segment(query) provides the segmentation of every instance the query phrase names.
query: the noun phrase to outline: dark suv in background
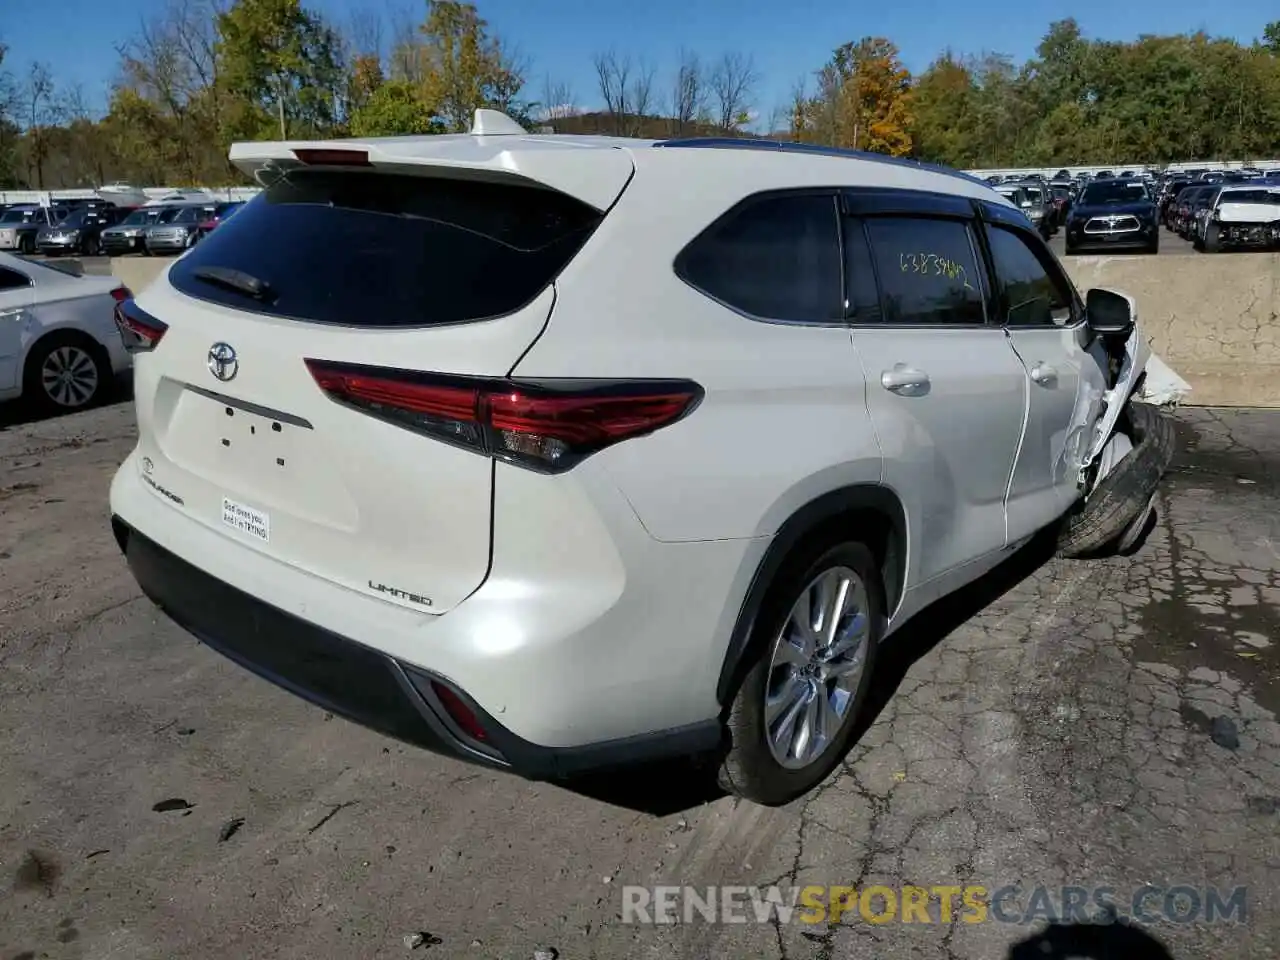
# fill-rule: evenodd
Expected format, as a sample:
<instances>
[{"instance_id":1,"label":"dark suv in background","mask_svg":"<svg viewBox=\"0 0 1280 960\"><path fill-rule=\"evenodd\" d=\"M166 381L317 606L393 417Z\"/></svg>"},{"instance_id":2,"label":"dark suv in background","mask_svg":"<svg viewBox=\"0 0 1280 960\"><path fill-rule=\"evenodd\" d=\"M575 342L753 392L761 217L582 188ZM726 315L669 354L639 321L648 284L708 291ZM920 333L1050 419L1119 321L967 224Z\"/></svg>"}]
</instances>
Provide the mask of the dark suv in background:
<instances>
[{"instance_id":1,"label":"dark suv in background","mask_svg":"<svg viewBox=\"0 0 1280 960\"><path fill-rule=\"evenodd\" d=\"M1146 186L1139 178L1094 179L1084 187L1076 204L1072 209L1066 227L1065 252L1070 255L1087 248L1136 249L1153 254L1158 252L1159 230L1156 205Z\"/></svg>"}]
</instances>

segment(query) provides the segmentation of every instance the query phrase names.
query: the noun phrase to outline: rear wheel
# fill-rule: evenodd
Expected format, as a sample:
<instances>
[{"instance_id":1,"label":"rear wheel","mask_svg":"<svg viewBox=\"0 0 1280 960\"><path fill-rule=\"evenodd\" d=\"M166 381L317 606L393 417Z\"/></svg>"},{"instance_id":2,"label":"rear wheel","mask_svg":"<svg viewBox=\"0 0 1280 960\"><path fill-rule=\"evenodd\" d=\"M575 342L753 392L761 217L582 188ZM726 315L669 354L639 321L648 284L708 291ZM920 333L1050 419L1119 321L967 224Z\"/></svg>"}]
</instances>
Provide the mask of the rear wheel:
<instances>
[{"instance_id":1,"label":"rear wheel","mask_svg":"<svg viewBox=\"0 0 1280 960\"><path fill-rule=\"evenodd\" d=\"M846 541L786 565L772 587L750 643L755 660L732 701L726 725L731 745L720 769L720 784L732 793L763 805L781 805L803 794L825 779L842 758L866 697L882 626L884 603L879 571L871 551L862 543Z\"/></svg>"},{"instance_id":2,"label":"rear wheel","mask_svg":"<svg viewBox=\"0 0 1280 960\"><path fill-rule=\"evenodd\" d=\"M69 412L91 406L102 394L111 374L108 360L100 345L81 334L63 332L51 335L38 342L32 349L25 367L23 396L44 410Z\"/></svg>"}]
</instances>

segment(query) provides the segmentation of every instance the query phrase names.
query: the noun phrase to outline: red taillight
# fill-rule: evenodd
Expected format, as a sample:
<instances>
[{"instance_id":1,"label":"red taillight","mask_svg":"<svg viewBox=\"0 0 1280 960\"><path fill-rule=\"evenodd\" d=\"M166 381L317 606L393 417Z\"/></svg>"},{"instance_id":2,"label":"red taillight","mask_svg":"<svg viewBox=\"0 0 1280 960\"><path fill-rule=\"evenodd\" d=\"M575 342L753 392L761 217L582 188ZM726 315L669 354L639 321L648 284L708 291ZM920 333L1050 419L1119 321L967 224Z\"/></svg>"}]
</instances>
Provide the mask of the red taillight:
<instances>
[{"instance_id":1,"label":"red taillight","mask_svg":"<svg viewBox=\"0 0 1280 960\"><path fill-rule=\"evenodd\" d=\"M111 295L117 304L121 303L133 297L132 293L127 287L122 285L110 291Z\"/></svg>"},{"instance_id":2,"label":"red taillight","mask_svg":"<svg viewBox=\"0 0 1280 960\"><path fill-rule=\"evenodd\" d=\"M319 387L332 399L406 428L545 472L561 472L593 453L619 441L650 433L685 416L701 398L702 388L689 381L608 382L579 386L572 382L542 383L479 379L367 367L308 359L307 365Z\"/></svg>"},{"instance_id":3,"label":"red taillight","mask_svg":"<svg viewBox=\"0 0 1280 960\"><path fill-rule=\"evenodd\" d=\"M369 160L367 151L347 149L334 149L305 148L293 150L296 158L303 163L309 165L326 165L350 167L365 167L372 166Z\"/></svg>"},{"instance_id":4,"label":"red taillight","mask_svg":"<svg viewBox=\"0 0 1280 960\"><path fill-rule=\"evenodd\" d=\"M114 312L115 322L120 332L125 349L130 353L147 352L154 349L168 328L166 324L137 307L133 299L129 297L118 302Z\"/></svg>"}]
</instances>

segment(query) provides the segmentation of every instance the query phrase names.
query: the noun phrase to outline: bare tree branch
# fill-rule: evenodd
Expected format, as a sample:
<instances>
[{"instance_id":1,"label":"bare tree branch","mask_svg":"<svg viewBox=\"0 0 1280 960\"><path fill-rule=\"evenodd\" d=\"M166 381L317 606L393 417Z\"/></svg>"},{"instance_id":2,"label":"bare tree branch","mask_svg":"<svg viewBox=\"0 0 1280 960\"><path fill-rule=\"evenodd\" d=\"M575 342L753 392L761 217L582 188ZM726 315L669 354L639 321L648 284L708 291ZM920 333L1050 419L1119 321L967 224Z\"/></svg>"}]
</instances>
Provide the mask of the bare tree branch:
<instances>
[{"instance_id":1,"label":"bare tree branch","mask_svg":"<svg viewBox=\"0 0 1280 960\"><path fill-rule=\"evenodd\" d=\"M621 56L612 51L594 56L593 62L597 76L598 89L605 106L605 112L615 135L624 135L627 125L628 114L631 109L630 92L632 64L629 56Z\"/></svg>"},{"instance_id":2,"label":"bare tree branch","mask_svg":"<svg viewBox=\"0 0 1280 960\"><path fill-rule=\"evenodd\" d=\"M630 98L633 114L632 121L628 128L627 136L641 136L644 121L652 112L654 101L655 68L642 60L638 65L632 81Z\"/></svg>"},{"instance_id":3,"label":"bare tree branch","mask_svg":"<svg viewBox=\"0 0 1280 960\"><path fill-rule=\"evenodd\" d=\"M686 50L682 50L671 93L671 112L673 133L677 135L686 133L695 121L699 119L705 107L706 98L705 79L700 61L696 53Z\"/></svg>"},{"instance_id":4,"label":"bare tree branch","mask_svg":"<svg viewBox=\"0 0 1280 960\"><path fill-rule=\"evenodd\" d=\"M712 70L710 78L710 87L715 108L717 126L728 132L736 132L746 124L748 112L753 104L753 93L758 77L753 58L749 55L731 52L723 55Z\"/></svg>"},{"instance_id":5,"label":"bare tree branch","mask_svg":"<svg viewBox=\"0 0 1280 960\"><path fill-rule=\"evenodd\" d=\"M578 115L581 111L575 102L575 95L572 87L568 82L555 80L548 74L544 74L540 104L542 117L546 122L564 119Z\"/></svg>"},{"instance_id":6,"label":"bare tree branch","mask_svg":"<svg viewBox=\"0 0 1280 960\"><path fill-rule=\"evenodd\" d=\"M44 189L45 162L49 153L48 128L55 126L61 120L61 113L56 98L56 89L51 69L46 63L34 62L30 66L21 94L21 117L27 128L27 135L30 141L29 163L33 170L37 189Z\"/></svg>"},{"instance_id":7,"label":"bare tree branch","mask_svg":"<svg viewBox=\"0 0 1280 960\"><path fill-rule=\"evenodd\" d=\"M367 7L356 7L349 14L344 38L352 56L376 56L381 58L383 51L383 19L373 10Z\"/></svg>"}]
</instances>

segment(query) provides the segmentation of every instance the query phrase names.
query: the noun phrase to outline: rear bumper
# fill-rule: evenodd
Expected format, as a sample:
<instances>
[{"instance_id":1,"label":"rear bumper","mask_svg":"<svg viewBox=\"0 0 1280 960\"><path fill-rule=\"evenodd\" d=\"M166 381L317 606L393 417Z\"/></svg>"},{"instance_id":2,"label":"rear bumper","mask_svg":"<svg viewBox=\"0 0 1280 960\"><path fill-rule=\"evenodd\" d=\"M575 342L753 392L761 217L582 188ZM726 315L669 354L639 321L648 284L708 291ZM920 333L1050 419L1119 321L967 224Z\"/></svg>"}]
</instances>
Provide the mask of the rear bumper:
<instances>
[{"instance_id":1,"label":"rear bumper","mask_svg":"<svg viewBox=\"0 0 1280 960\"><path fill-rule=\"evenodd\" d=\"M294 616L200 570L137 531L118 516L112 516L112 529L132 572L144 593L170 618L208 646L265 679L336 714L416 746L483 765L506 769L532 779L560 778L599 769L710 751L718 746L722 732L717 719L638 736L570 747L547 747L533 744L508 730L457 686L440 676ZM468 734L442 702L441 690L464 705L484 733L480 739Z\"/></svg>"}]
</instances>

